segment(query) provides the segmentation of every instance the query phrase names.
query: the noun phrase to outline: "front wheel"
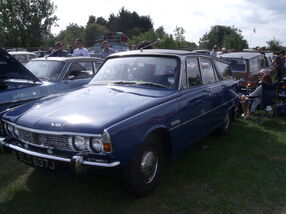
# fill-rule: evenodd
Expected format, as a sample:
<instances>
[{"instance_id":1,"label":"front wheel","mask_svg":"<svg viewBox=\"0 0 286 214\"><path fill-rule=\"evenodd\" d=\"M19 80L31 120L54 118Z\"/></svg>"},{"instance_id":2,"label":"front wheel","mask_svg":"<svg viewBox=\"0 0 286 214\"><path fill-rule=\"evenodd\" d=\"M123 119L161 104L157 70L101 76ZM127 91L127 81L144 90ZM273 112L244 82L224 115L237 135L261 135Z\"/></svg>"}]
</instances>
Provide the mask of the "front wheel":
<instances>
[{"instance_id":1,"label":"front wheel","mask_svg":"<svg viewBox=\"0 0 286 214\"><path fill-rule=\"evenodd\" d=\"M163 152L160 141L159 136L153 135L147 138L137 153L134 157L129 167L123 172L122 177L123 184L125 189L130 193L138 197L143 197L148 195L154 191L158 184L161 172L162 165L163 161Z\"/></svg>"}]
</instances>

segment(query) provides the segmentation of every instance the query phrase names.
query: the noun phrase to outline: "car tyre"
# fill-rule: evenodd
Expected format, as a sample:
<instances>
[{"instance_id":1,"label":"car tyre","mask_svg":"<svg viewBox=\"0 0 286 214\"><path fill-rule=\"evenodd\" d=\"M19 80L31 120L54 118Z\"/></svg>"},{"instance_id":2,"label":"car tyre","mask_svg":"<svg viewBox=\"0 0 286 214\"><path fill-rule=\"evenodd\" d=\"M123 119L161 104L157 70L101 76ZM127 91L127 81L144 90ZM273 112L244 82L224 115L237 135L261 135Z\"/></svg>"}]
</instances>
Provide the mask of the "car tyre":
<instances>
[{"instance_id":1,"label":"car tyre","mask_svg":"<svg viewBox=\"0 0 286 214\"><path fill-rule=\"evenodd\" d=\"M125 169L122 175L123 188L128 192L132 194L137 197L143 197L148 195L154 191L158 184L160 178L163 161L164 158L163 151L159 137L155 135L150 135L152 136L147 137L143 144L132 160L130 165Z\"/></svg>"}]
</instances>

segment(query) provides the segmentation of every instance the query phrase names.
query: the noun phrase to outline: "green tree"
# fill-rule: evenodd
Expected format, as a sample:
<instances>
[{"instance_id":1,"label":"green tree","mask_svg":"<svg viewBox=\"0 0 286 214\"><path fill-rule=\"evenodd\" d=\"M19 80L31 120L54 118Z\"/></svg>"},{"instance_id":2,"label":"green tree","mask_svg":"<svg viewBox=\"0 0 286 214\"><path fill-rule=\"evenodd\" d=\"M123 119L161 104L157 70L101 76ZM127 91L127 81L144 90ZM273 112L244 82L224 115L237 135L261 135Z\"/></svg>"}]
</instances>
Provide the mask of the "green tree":
<instances>
[{"instance_id":1,"label":"green tree","mask_svg":"<svg viewBox=\"0 0 286 214\"><path fill-rule=\"evenodd\" d=\"M67 26L65 30L61 31L56 38L56 40L60 40L61 41L65 44L69 44L73 45L76 38L81 38L84 42L85 44L85 28L81 26L77 26L79 25L72 23Z\"/></svg>"},{"instance_id":2,"label":"green tree","mask_svg":"<svg viewBox=\"0 0 286 214\"><path fill-rule=\"evenodd\" d=\"M96 23L87 24L87 25L85 29L85 34L86 46L90 47L95 45L97 37L100 34L104 34L108 32L108 30L105 26L99 25Z\"/></svg>"},{"instance_id":3,"label":"green tree","mask_svg":"<svg viewBox=\"0 0 286 214\"><path fill-rule=\"evenodd\" d=\"M57 18L54 14L56 7L50 0L12 0L14 1L6 0L0 0L0 30L1 45L5 47L39 47L44 40L48 39L50 34L51 26L53 26L57 20Z\"/></svg>"},{"instance_id":4,"label":"green tree","mask_svg":"<svg viewBox=\"0 0 286 214\"><path fill-rule=\"evenodd\" d=\"M248 44L241 34L241 30L238 29L232 26L232 27L228 26L224 26L216 25L211 28L210 32L204 34L202 38L200 39L199 44L201 48L203 48L212 49L214 45L216 45L221 48L223 47L227 49L232 49L241 50L247 48L248 48Z\"/></svg>"},{"instance_id":5,"label":"green tree","mask_svg":"<svg viewBox=\"0 0 286 214\"><path fill-rule=\"evenodd\" d=\"M118 31L125 32L128 37L134 36L134 32L136 36L138 35L138 31L141 33L147 32L153 29L153 24L151 18L148 16L140 16L135 12L131 12L127 10L123 7L124 8L121 8L118 14L119 15L110 14L107 24L108 29L111 31Z\"/></svg>"},{"instance_id":6,"label":"green tree","mask_svg":"<svg viewBox=\"0 0 286 214\"><path fill-rule=\"evenodd\" d=\"M276 52L274 53L281 51L283 49L282 44L282 42L274 37L273 39L266 42L267 44L267 49L272 52Z\"/></svg>"}]
</instances>

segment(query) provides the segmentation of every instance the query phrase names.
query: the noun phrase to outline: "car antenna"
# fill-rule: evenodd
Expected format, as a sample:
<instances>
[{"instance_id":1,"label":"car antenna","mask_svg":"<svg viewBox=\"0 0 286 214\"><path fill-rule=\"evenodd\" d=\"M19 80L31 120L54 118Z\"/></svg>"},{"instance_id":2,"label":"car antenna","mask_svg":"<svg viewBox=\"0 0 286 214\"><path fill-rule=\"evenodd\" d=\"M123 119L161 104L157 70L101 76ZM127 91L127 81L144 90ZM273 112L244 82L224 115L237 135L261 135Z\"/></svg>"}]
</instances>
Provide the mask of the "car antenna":
<instances>
[{"instance_id":1,"label":"car antenna","mask_svg":"<svg viewBox=\"0 0 286 214\"><path fill-rule=\"evenodd\" d=\"M45 56L45 60L46 59L52 55L53 54L57 52L70 45L71 44L67 44L63 46L62 47L57 49L53 52L52 52L49 54Z\"/></svg>"},{"instance_id":2,"label":"car antenna","mask_svg":"<svg viewBox=\"0 0 286 214\"><path fill-rule=\"evenodd\" d=\"M145 46L141 48L140 47L140 52L143 52L143 48L144 49L148 47L152 46L160 42L160 39L158 39L158 40L152 43L150 43Z\"/></svg>"}]
</instances>

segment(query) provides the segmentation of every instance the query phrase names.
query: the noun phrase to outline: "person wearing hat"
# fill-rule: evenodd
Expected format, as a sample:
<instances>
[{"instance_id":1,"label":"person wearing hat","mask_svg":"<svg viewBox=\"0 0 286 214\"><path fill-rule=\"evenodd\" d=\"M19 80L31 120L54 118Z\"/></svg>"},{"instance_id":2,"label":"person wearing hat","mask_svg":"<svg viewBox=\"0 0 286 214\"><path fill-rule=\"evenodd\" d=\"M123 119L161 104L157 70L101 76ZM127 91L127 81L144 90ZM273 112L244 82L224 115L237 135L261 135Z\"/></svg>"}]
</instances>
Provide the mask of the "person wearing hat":
<instances>
[{"instance_id":1,"label":"person wearing hat","mask_svg":"<svg viewBox=\"0 0 286 214\"><path fill-rule=\"evenodd\" d=\"M111 48L110 49L109 43L106 39L105 42L104 40L102 44L103 48L103 52L102 50L100 57L101 55L101 59L102 57L103 59L110 55L111 54L116 52Z\"/></svg>"},{"instance_id":2,"label":"person wearing hat","mask_svg":"<svg viewBox=\"0 0 286 214\"><path fill-rule=\"evenodd\" d=\"M219 49L217 45L216 44L213 48L213 49L210 54L210 56L217 57L217 53Z\"/></svg>"}]
</instances>

